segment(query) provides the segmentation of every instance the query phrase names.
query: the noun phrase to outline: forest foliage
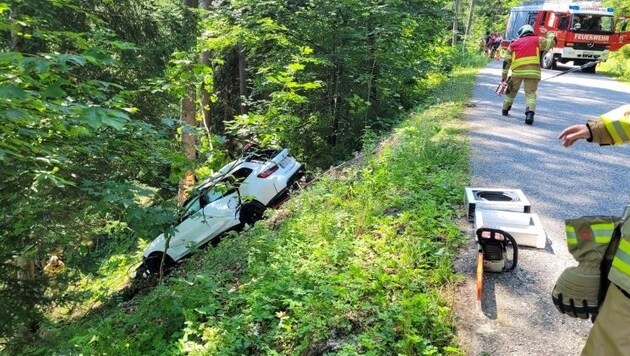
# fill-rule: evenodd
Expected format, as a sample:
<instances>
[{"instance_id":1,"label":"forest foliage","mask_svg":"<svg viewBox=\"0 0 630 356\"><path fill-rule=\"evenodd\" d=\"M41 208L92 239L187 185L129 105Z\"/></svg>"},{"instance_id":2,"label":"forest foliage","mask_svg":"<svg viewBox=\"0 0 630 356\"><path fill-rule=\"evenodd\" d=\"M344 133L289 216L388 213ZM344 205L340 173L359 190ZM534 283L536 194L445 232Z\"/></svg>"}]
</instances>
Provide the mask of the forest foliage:
<instances>
[{"instance_id":1,"label":"forest foliage","mask_svg":"<svg viewBox=\"0 0 630 356\"><path fill-rule=\"evenodd\" d=\"M459 14L453 12L453 0L334 1L240 0L227 1L132 0L82 0L0 1L0 118L0 245L0 346L16 351L26 344L36 344L56 322L66 323L83 314L87 309L75 306L110 303L147 242L170 226L175 219L177 184L186 171L193 170L199 179L208 175L238 153L244 143L285 147L315 171L342 162L389 130L416 106L432 104L434 89L459 65L476 61L474 44L487 29L501 30L509 7L516 1L482 0L461 3ZM434 335L413 335L406 338L393 333L388 348L406 350L407 345L426 342L430 351ZM67 266L63 274L51 276L42 272L49 256L58 254ZM299 344L307 329L286 339L286 350L309 348ZM193 122L185 122L182 113L184 98L193 99ZM457 46L451 46L452 24L455 18L460 23ZM187 135L192 137L194 153L191 158L182 146ZM472 3L475 9L471 29L464 27ZM424 319L410 316L402 322L418 326ZM100 283L99 278L115 271L118 279ZM419 297L403 309L430 302ZM446 245L452 246L451 226L447 228ZM451 339L440 340L439 347L450 347ZM92 342L77 335L79 343L89 346ZM448 314L444 311L430 317L439 320ZM455 198L443 192L447 206ZM162 286L156 293L173 293L167 289ZM440 276L436 281L444 282L448 277Z\"/></svg>"}]
</instances>

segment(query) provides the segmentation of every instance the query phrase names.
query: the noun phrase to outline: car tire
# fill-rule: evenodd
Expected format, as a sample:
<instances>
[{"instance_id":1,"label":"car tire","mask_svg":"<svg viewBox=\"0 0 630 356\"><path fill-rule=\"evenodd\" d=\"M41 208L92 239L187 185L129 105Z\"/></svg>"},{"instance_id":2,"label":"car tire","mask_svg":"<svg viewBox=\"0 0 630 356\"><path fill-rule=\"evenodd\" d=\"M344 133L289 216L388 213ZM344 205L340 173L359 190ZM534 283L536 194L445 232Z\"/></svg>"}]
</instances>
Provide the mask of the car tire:
<instances>
[{"instance_id":1,"label":"car tire","mask_svg":"<svg viewBox=\"0 0 630 356\"><path fill-rule=\"evenodd\" d=\"M143 263L145 266L147 274L159 274L163 253L159 252L154 252L147 257ZM175 263L171 257L167 254L164 260L164 265L163 270L166 275L175 265Z\"/></svg>"},{"instance_id":2,"label":"car tire","mask_svg":"<svg viewBox=\"0 0 630 356\"><path fill-rule=\"evenodd\" d=\"M552 52L548 51L546 51L541 58L541 68L555 70L557 69L557 60Z\"/></svg>"},{"instance_id":3,"label":"car tire","mask_svg":"<svg viewBox=\"0 0 630 356\"><path fill-rule=\"evenodd\" d=\"M583 69L582 68L582 72L587 73L596 73L596 65L592 65L594 66L587 67Z\"/></svg>"},{"instance_id":4,"label":"car tire","mask_svg":"<svg viewBox=\"0 0 630 356\"><path fill-rule=\"evenodd\" d=\"M251 201L246 203L241 207L240 214L240 222L243 224L247 224L252 225L263 217L266 207L262 203L255 201Z\"/></svg>"}]
</instances>

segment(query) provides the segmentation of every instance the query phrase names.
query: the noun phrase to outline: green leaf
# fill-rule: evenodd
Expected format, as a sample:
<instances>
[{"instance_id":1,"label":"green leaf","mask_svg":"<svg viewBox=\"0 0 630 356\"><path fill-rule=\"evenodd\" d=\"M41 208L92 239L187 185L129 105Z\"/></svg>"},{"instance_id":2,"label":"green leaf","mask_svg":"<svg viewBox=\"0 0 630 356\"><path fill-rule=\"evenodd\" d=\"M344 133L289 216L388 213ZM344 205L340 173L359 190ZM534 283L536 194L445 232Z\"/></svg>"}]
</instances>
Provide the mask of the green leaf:
<instances>
[{"instance_id":1,"label":"green leaf","mask_svg":"<svg viewBox=\"0 0 630 356\"><path fill-rule=\"evenodd\" d=\"M304 89L315 89L320 88L322 87L321 83L317 82L307 82L309 83L304 83L303 86Z\"/></svg>"},{"instance_id":2,"label":"green leaf","mask_svg":"<svg viewBox=\"0 0 630 356\"><path fill-rule=\"evenodd\" d=\"M21 60L23 58L21 54L16 52L0 52L0 63L13 62L17 62Z\"/></svg>"},{"instance_id":3,"label":"green leaf","mask_svg":"<svg viewBox=\"0 0 630 356\"><path fill-rule=\"evenodd\" d=\"M85 114L87 119L88 126L97 129L104 125L111 127L117 130L123 130L125 125L129 120L129 118L125 112L117 110L111 109L106 109L101 107L93 106L85 110Z\"/></svg>"},{"instance_id":4,"label":"green leaf","mask_svg":"<svg viewBox=\"0 0 630 356\"><path fill-rule=\"evenodd\" d=\"M288 68L292 71L296 72L304 69L305 67L303 64L299 63L292 63L288 65Z\"/></svg>"},{"instance_id":5,"label":"green leaf","mask_svg":"<svg viewBox=\"0 0 630 356\"><path fill-rule=\"evenodd\" d=\"M0 98L7 99L11 99L22 100L26 99L27 95L27 93L22 89L14 85L10 84L6 85L0 85Z\"/></svg>"},{"instance_id":6,"label":"green leaf","mask_svg":"<svg viewBox=\"0 0 630 356\"><path fill-rule=\"evenodd\" d=\"M88 126L93 127L91 128L97 129L101 127L102 125L102 119L103 115L102 112L102 108L96 107L89 107L89 108L85 110L85 114L87 121Z\"/></svg>"},{"instance_id":7,"label":"green leaf","mask_svg":"<svg viewBox=\"0 0 630 356\"><path fill-rule=\"evenodd\" d=\"M68 62L70 62L74 64L79 66L83 66L86 62L86 58L80 55L73 55L63 54L59 56L59 61L61 64L65 64Z\"/></svg>"},{"instance_id":8,"label":"green leaf","mask_svg":"<svg viewBox=\"0 0 630 356\"><path fill-rule=\"evenodd\" d=\"M5 117L9 119L19 119L23 118L28 117L28 113L23 110L15 108L16 109L10 109L6 111L5 110L4 117Z\"/></svg>"},{"instance_id":9,"label":"green leaf","mask_svg":"<svg viewBox=\"0 0 630 356\"><path fill-rule=\"evenodd\" d=\"M43 95L46 98L61 98L66 96L66 92L61 88L61 83L62 82L58 81L50 85L44 90Z\"/></svg>"},{"instance_id":10,"label":"green leaf","mask_svg":"<svg viewBox=\"0 0 630 356\"><path fill-rule=\"evenodd\" d=\"M107 116L103 118L103 122L104 124L113 128L117 130L123 130L126 123L126 120L124 120L118 117L114 116Z\"/></svg>"}]
</instances>

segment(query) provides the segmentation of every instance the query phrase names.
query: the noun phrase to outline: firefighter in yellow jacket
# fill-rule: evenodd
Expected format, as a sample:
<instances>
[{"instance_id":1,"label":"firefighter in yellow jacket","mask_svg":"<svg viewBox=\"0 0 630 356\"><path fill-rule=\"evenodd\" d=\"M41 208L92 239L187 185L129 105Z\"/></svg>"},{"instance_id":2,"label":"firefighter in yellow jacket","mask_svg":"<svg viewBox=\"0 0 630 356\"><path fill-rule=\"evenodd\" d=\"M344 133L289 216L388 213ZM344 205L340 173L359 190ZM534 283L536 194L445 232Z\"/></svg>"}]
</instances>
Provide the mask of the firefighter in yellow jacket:
<instances>
[{"instance_id":1,"label":"firefighter in yellow jacket","mask_svg":"<svg viewBox=\"0 0 630 356\"><path fill-rule=\"evenodd\" d=\"M598 355L630 355L630 219L621 226L621 239L613 260L611 269L608 277L611 283L582 353L583 356ZM630 105L626 105L602 115L596 120L590 121L585 124L571 126L562 131L559 136L564 146L568 147L578 140L582 139L602 145L615 145L625 143L630 143Z\"/></svg>"},{"instance_id":2,"label":"firefighter in yellow jacket","mask_svg":"<svg viewBox=\"0 0 630 356\"><path fill-rule=\"evenodd\" d=\"M524 25L517 31L518 38L510 44L505 53L502 74L502 82L507 82L506 94L504 99L502 111L502 116L508 116L509 112L522 82L524 83L526 107L525 114L525 124L533 125L536 106L536 92L541 78L540 59L541 51L545 51L555 46L556 41L554 33L548 32L546 37L539 37L534 35L534 28L530 25ZM508 81L508 74L511 69L511 80Z\"/></svg>"}]
</instances>

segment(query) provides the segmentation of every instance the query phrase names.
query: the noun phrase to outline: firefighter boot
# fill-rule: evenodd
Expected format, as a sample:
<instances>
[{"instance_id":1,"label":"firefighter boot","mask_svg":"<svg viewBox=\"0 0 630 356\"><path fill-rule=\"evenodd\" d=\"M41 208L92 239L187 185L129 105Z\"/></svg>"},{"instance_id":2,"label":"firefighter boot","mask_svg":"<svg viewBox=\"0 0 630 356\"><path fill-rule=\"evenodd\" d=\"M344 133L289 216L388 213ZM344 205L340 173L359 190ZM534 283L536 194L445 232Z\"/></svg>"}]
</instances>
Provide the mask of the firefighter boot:
<instances>
[{"instance_id":1,"label":"firefighter boot","mask_svg":"<svg viewBox=\"0 0 630 356\"><path fill-rule=\"evenodd\" d=\"M509 105L506 109L502 109L502 116L508 116L509 114L509 110L511 109L511 105Z\"/></svg>"},{"instance_id":2,"label":"firefighter boot","mask_svg":"<svg viewBox=\"0 0 630 356\"><path fill-rule=\"evenodd\" d=\"M608 246L615 223L608 217L592 216L566 220L567 243L569 251L578 262L578 266L566 268L558 279L552 293L552 300L557 309L562 313L574 317L585 319L590 317L594 320L598 312L601 277L600 265L607 252Z\"/></svg>"},{"instance_id":3,"label":"firefighter boot","mask_svg":"<svg viewBox=\"0 0 630 356\"><path fill-rule=\"evenodd\" d=\"M528 111L526 112L526 116L525 123L528 125L532 125L534 121L534 114L536 114L532 111Z\"/></svg>"}]
</instances>

